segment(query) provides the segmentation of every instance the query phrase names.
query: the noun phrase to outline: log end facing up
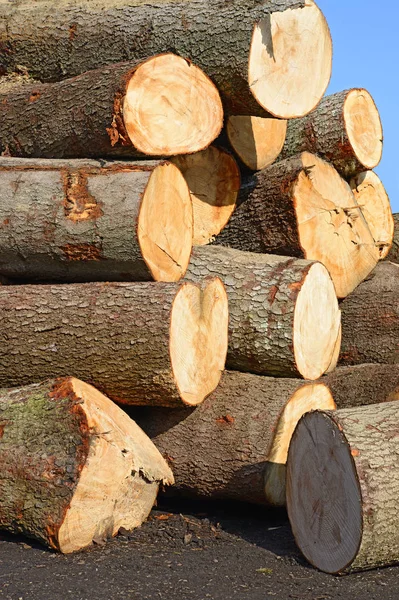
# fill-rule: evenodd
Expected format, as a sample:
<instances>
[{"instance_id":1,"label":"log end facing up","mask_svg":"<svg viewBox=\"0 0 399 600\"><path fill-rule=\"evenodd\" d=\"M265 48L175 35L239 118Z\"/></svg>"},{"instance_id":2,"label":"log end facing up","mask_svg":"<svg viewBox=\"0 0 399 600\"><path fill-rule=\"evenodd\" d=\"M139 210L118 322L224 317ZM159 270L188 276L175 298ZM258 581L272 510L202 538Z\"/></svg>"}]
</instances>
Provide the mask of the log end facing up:
<instances>
[{"instance_id":1,"label":"log end facing up","mask_svg":"<svg viewBox=\"0 0 399 600\"><path fill-rule=\"evenodd\" d=\"M358 554L363 533L362 498L356 469L350 447L341 427L335 422L333 416L319 411L315 411L307 414L300 420L292 438L287 461L287 510L296 542L306 559L315 567L330 574L338 574L348 569Z\"/></svg>"},{"instance_id":2,"label":"log end facing up","mask_svg":"<svg viewBox=\"0 0 399 600\"><path fill-rule=\"evenodd\" d=\"M192 247L193 223L193 214L190 193L186 181L177 167L171 163L164 163L156 167L151 175L143 196L138 222L138 240L143 258L154 280L168 282L179 281L185 274L190 258Z\"/></svg>"},{"instance_id":3,"label":"log end facing up","mask_svg":"<svg viewBox=\"0 0 399 600\"><path fill-rule=\"evenodd\" d=\"M186 283L182 285L174 301L171 318L170 343L170 352L171 362L176 384L183 402L191 406L199 405L218 385L225 366L228 344L228 301L225 288L221 280L216 278L207 278L200 284Z\"/></svg>"},{"instance_id":4,"label":"log end facing up","mask_svg":"<svg viewBox=\"0 0 399 600\"><path fill-rule=\"evenodd\" d=\"M351 89L345 100L343 109L345 126L349 142L356 158L366 169L372 169L378 165L382 157L383 139L383 134L381 121L378 110L372 97L366 89Z\"/></svg>"},{"instance_id":5,"label":"log end facing up","mask_svg":"<svg viewBox=\"0 0 399 600\"><path fill-rule=\"evenodd\" d=\"M266 111L276 117L286 119L304 116L316 107L327 88L330 79L332 66L332 41L327 23L321 11L313 2L308 0L303 8L276 12L260 20L254 27L249 59L248 82L255 99Z\"/></svg>"},{"instance_id":6,"label":"log end facing up","mask_svg":"<svg viewBox=\"0 0 399 600\"><path fill-rule=\"evenodd\" d=\"M155 156L167 156L197 152L207 147L220 133L223 123L223 109L218 90L207 76L191 62L172 54L161 54L145 61L136 69L128 83L123 103L123 118L126 131L134 147L144 154Z\"/></svg>"}]
</instances>

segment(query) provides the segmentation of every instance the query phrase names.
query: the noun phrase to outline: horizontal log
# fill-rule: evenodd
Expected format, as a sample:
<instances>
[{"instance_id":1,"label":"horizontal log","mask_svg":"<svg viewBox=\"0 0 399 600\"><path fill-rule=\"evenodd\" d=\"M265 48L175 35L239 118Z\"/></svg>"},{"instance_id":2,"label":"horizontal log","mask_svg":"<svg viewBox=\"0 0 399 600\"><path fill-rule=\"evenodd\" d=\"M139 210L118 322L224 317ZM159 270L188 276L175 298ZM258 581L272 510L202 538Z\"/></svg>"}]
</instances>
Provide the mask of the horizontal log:
<instances>
[{"instance_id":1,"label":"horizontal log","mask_svg":"<svg viewBox=\"0 0 399 600\"><path fill-rule=\"evenodd\" d=\"M221 92L226 109L235 114L265 115L265 111L284 118L302 116L315 107L327 88L331 72L332 44L327 24L321 12L314 3L303 0L250 1L244 5L240 0L233 0L227 3L222 0L165 0L161 2L154 0L90 0L81 5L71 0L58 1L56 12L52 2L44 0L32 4L29 0L17 0L10 9L8 3L0 4L0 20L4 24L1 40L6 51L1 56L2 70L11 72L22 65L34 77L43 81L53 81L77 75L91 69L125 60L137 60L163 52L173 52L192 61L208 73ZM103 43L107 39L113 43Z\"/></svg>"},{"instance_id":2,"label":"horizontal log","mask_svg":"<svg viewBox=\"0 0 399 600\"><path fill-rule=\"evenodd\" d=\"M333 164L343 177L348 178L358 174L367 169L372 169L377 166L381 159L383 142L383 135L381 122L378 110L371 95L364 89L350 89L323 98L317 108L308 115L300 119L293 120L288 123L286 138L279 160L289 158L305 151L311 152L320 156Z\"/></svg>"},{"instance_id":3,"label":"horizontal log","mask_svg":"<svg viewBox=\"0 0 399 600\"><path fill-rule=\"evenodd\" d=\"M193 209L193 245L205 245L224 228L235 208L241 181L239 166L231 154L213 146L203 151L189 155L181 155L170 160L181 170L190 190Z\"/></svg>"},{"instance_id":4,"label":"horizontal log","mask_svg":"<svg viewBox=\"0 0 399 600\"><path fill-rule=\"evenodd\" d=\"M91 386L74 378L66 378L14 389L0 390L0 430L1 434L0 455L0 529L29 536L60 552L69 553L82 549L92 543L116 535L120 528L131 529L141 525L148 515L156 499L159 484L173 484L172 472L153 444L137 425L117 406Z\"/></svg>"},{"instance_id":5,"label":"horizontal log","mask_svg":"<svg viewBox=\"0 0 399 600\"><path fill-rule=\"evenodd\" d=\"M319 263L299 259L277 256L256 254L215 246L195 247L185 277L190 281L199 281L207 276L218 276L225 284L229 302L229 341L227 364L229 368L261 374L289 377L302 377L315 380L327 371L336 367L340 346L340 313L334 287L326 268Z\"/></svg>"},{"instance_id":6,"label":"horizontal log","mask_svg":"<svg viewBox=\"0 0 399 600\"><path fill-rule=\"evenodd\" d=\"M399 213L393 214L394 224L394 232L393 243L387 258L390 261L399 264Z\"/></svg>"},{"instance_id":7,"label":"horizontal log","mask_svg":"<svg viewBox=\"0 0 399 600\"><path fill-rule=\"evenodd\" d=\"M394 364L399 362L399 265L388 262L380 262L367 279L341 304L342 318L342 342L340 364L352 365L367 362L371 363Z\"/></svg>"},{"instance_id":8,"label":"horizontal log","mask_svg":"<svg viewBox=\"0 0 399 600\"><path fill-rule=\"evenodd\" d=\"M111 162L88 160L53 160L0 158L0 275L23 281L61 281L78 282L108 280L140 280L177 281L184 275L190 256L192 244L192 203L187 185L179 170L169 162Z\"/></svg>"},{"instance_id":9,"label":"horizontal log","mask_svg":"<svg viewBox=\"0 0 399 600\"><path fill-rule=\"evenodd\" d=\"M387 403L331 412L318 411L306 414L299 423L292 437L287 464L287 505L290 521L297 544L308 561L322 571L335 574L384 566L399 562L399 527L397 513L397 498L399 458L398 402Z\"/></svg>"},{"instance_id":10,"label":"horizontal log","mask_svg":"<svg viewBox=\"0 0 399 600\"><path fill-rule=\"evenodd\" d=\"M205 148L218 136L223 124L223 110L219 94L215 86L198 67L182 58L169 53L139 61L109 65L58 83L25 83L5 92L0 89L0 155L23 157L68 158L135 156L139 155L166 156L196 152Z\"/></svg>"},{"instance_id":11,"label":"horizontal log","mask_svg":"<svg viewBox=\"0 0 399 600\"><path fill-rule=\"evenodd\" d=\"M332 165L312 154L305 152L297 157L279 162L244 179L238 200L238 207L225 228L215 239L214 243L246 251L296 257L319 261L325 265L331 275L339 298L344 298L370 273L380 258L378 246L347 182L342 179ZM381 206L377 204L374 209L380 210Z\"/></svg>"},{"instance_id":12,"label":"horizontal log","mask_svg":"<svg viewBox=\"0 0 399 600\"><path fill-rule=\"evenodd\" d=\"M212 392L218 384L224 367L227 350L228 312L226 295L223 284L217 279L210 279L199 284L153 283L98 283L38 286L0 286L0 317L3 324L0 333L0 386L9 387L38 382L47 377L65 376L70 373L95 386L113 400L122 403L169 406L196 405Z\"/></svg>"}]
</instances>

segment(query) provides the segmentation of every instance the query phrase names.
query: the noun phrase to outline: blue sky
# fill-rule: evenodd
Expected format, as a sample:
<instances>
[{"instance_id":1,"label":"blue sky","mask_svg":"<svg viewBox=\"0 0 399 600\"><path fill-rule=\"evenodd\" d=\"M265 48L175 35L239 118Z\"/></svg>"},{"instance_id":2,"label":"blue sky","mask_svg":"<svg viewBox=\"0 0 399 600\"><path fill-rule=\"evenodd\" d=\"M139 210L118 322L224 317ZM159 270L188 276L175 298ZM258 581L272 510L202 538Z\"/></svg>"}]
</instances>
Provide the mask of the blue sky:
<instances>
[{"instance_id":1,"label":"blue sky","mask_svg":"<svg viewBox=\"0 0 399 600\"><path fill-rule=\"evenodd\" d=\"M327 92L328 94L350 88L362 87L367 89L373 97L380 112L384 133L384 149L382 161L375 170L383 182L390 198L393 212L399 212L399 34L397 26L399 19L399 0L385 0L379 4L370 0L315 0L328 21L332 36L334 49L332 78Z\"/></svg>"}]
</instances>

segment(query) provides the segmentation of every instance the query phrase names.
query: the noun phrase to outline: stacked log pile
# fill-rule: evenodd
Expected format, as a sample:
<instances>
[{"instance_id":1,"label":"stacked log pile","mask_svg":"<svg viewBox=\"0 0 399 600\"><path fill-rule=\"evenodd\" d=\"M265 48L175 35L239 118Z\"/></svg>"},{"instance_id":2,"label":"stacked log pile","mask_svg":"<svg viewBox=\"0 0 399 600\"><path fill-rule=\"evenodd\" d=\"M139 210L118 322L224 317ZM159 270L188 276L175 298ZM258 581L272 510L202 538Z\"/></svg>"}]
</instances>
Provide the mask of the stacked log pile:
<instances>
[{"instance_id":1,"label":"stacked log pile","mask_svg":"<svg viewBox=\"0 0 399 600\"><path fill-rule=\"evenodd\" d=\"M332 43L326 20L313 0L205 1L89 0L81 5L69 0L59 2L18 0L11 5L0 3L0 169L0 528L32 536L61 553L74 551L143 523L161 486L175 482L166 493L247 502L271 507L285 505L287 474L289 511L299 545L306 539L307 515L303 507L291 510L303 490L298 482L314 466L301 460L309 450L307 421L336 450L329 431L345 431L352 411L366 410L355 432L348 434L349 457L379 411L388 417L379 434L385 440L399 394L399 349L398 270L394 223L385 187L373 171L382 154L382 128L376 104L365 89L348 90L323 98L331 73ZM330 572L399 560L394 548L375 561L351 542L372 537L372 527L359 534L359 524L368 507L359 503L349 549L341 548ZM347 506L363 470L340 455L348 486L338 506ZM320 556L328 555L329 535L317 539ZM317 567L326 569L326 563L303 550ZM325 448L313 463L323 464Z\"/></svg>"}]
</instances>

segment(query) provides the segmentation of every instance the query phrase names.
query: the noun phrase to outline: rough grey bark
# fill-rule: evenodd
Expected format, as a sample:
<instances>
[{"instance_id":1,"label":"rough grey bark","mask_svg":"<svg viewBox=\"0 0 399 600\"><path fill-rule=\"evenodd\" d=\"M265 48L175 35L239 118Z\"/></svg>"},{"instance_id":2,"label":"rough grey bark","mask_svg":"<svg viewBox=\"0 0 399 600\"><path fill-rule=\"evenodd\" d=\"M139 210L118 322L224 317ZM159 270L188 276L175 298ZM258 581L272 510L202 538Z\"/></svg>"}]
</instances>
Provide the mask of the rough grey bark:
<instances>
[{"instance_id":1,"label":"rough grey bark","mask_svg":"<svg viewBox=\"0 0 399 600\"><path fill-rule=\"evenodd\" d=\"M173 495L198 496L216 499L229 499L267 505L264 488L264 476L269 453L281 414L293 394L305 385L303 381L294 379L277 379L236 372L225 372L218 388L195 410L133 409L129 411L135 420L149 436L171 467L175 477L175 485L167 492Z\"/></svg>"},{"instance_id":2,"label":"rough grey bark","mask_svg":"<svg viewBox=\"0 0 399 600\"><path fill-rule=\"evenodd\" d=\"M288 478L287 501L291 522L297 542L307 558L317 567L328 572L339 573L381 567L399 562L399 523L397 507L399 455L398 403L381 404L333 412L309 413L301 420L293 436L288 461ZM320 482L310 483L316 472L308 467L310 453L315 457L312 462L323 474L324 485L319 493L316 488ZM344 515L335 513L333 505L345 495L350 501L348 513ZM322 444L333 449L325 459L317 459L322 452ZM339 443L346 454L344 460L335 461ZM339 483L345 483L354 489L350 498L348 488L342 488ZM312 526L308 536L304 538L303 533L311 521ZM312 449L307 442L309 432L313 440Z\"/></svg>"},{"instance_id":3,"label":"rough grey bark","mask_svg":"<svg viewBox=\"0 0 399 600\"><path fill-rule=\"evenodd\" d=\"M197 282L207 276L219 276L225 285L229 301L229 344L226 364L228 368L262 374L290 377L306 377L306 373L299 372L294 353L294 313L297 299L310 268L315 262L271 255L258 255L225 247L194 247L185 279Z\"/></svg>"},{"instance_id":4,"label":"rough grey bark","mask_svg":"<svg viewBox=\"0 0 399 600\"><path fill-rule=\"evenodd\" d=\"M237 114L265 115L249 90L247 76L249 51L254 24L272 12L277 12L305 6L305 0L273 0L268 2L253 0L244 4L239 0L229 2L206 0L175 1L157 0L148 3L141 0L109 0L105 2L94 0L84 5L58 1L56 11L52 2L41 1L34 3L24 0L20 0L11 4L7 2L0 6L0 43L3 50L0 64L3 72L15 70L18 64L24 66L32 76L43 81L54 81L77 75L85 71L120 61L141 59L162 52L173 52L191 60L205 71L221 91L226 109Z\"/></svg>"},{"instance_id":5,"label":"rough grey bark","mask_svg":"<svg viewBox=\"0 0 399 600\"><path fill-rule=\"evenodd\" d=\"M89 160L64 161L0 158L0 274L9 278L27 281L96 281L151 280L153 276L143 257L137 236L138 220L144 192L153 171L162 162L109 162Z\"/></svg>"},{"instance_id":6,"label":"rough grey bark","mask_svg":"<svg viewBox=\"0 0 399 600\"><path fill-rule=\"evenodd\" d=\"M174 406L183 405L173 372L170 355L170 320L172 306L181 284L158 283L98 283L38 286L0 286L0 317L3 324L0 334L0 386L7 387L24 385L40 381L45 378L72 375L96 387L116 402L150 405Z\"/></svg>"},{"instance_id":7,"label":"rough grey bark","mask_svg":"<svg viewBox=\"0 0 399 600\"><path fill-rule=\"evenodd\" d=\"M365 363L377 363L390 364L399 363L399 265L388 262L380 262L366 280L357 287L341 304L342 318L342 341L340 363L349 365Z\"/></svg>"},{"instance_id":8,"label":"rough grey bark","mask_svg":"<svg viewBox=\"0 0 399 600\"><path fill-rule=\"evenodd\" d=\"M399 264L399 212L393 215L395 225L394 234L393 244L388 255L387 260L394 263Z\"/></svg>"},{"instance_id":9,"label":"rough grey bark","mask_svg":"<svg viewBox=\"0 0 399 600\"><path fill-rule=\"evenodd\" d=\"M87 72L77 77L53 84L25 83L10 90L0 91L0 154L7 156L56 158L75 158L121 156L143 156L133 146L126 131L123 120L122 103L126 91L126 87L135 70L143 61L122 63Z\"/></svg>"},{"instance_id":10,"label":"rough grey bark","mask_svg":"<svg viewBox=\"0 0 399 600\"><path fill-rule=\"evenodd\" d=\"M289 120L287 124L287 131L285 143L278 159L280 161L294 156L304 151L309 151L332 163L341 175L348 179L360 172L364 171L365 167L357 158L349 139L344 118L344 103L351 90L346 90L323 98L316 109L302 118Z\"/></svg>"}]
</instances>

